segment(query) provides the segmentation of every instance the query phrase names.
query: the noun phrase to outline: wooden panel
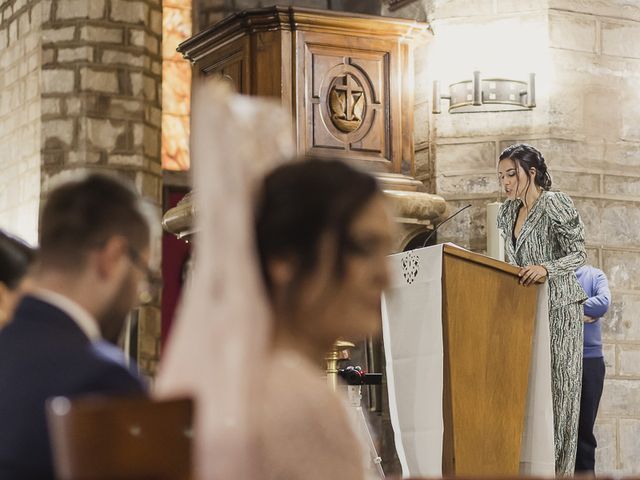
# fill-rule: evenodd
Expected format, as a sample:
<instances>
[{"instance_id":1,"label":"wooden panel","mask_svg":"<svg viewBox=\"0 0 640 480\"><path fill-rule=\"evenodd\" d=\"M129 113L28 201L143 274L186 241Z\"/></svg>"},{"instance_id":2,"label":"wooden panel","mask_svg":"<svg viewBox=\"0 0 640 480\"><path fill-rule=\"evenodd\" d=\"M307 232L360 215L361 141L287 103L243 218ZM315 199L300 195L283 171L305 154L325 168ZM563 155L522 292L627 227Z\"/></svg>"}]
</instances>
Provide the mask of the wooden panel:
<instances>
[{"instance_id":1,"label":"wooden panel","mask_svg":"<svg viewBox=\"0 0 640 480\"><path fill-rule=\"evenodd\" d=\"M281 98L282 94L282 82L281 71L282 53L280 36L282 36L280 31L273 32L261 32L257 33L251 37L253 54L252 59L252 79L251 94L261 96Z\"/></svg>"},{"instance_id":2,"label":"wooden panel","mask_svg":"<svg viewBox=\"0 0 640 480\"><path fill-rule=\"evenodd\" d=\"M444 392L445 424L443 463L443 474L468 475L517 475L519 469L520 445L523 431L537 293L537 288L520 286L516 275L446 252L443 262L443 334L445 353L445 388Z\"/></svg>"},{"instance_id":3,"label":"wooden panel","mask_svg":"<svg viewBox=\"0 0 640 480\"><path fill-rule=\"evenodd\" d=\"M391 75L399 66L399 47L397 42L353 37L349 38L325 33L297 32L297 77L298 129L301 136L299 147L305 153L336 156L364 162L373 170L391 172L399 171L402 152L400 133L401 122L392 122L395 113L401 111L399 75Z\"/></svg>"},{"instance_id":4,"label":"wooden panel","mask_svg":"<svg viewBox=\"0 0 640 480\"><path fill-rule=\"evenodd\" d=\"M246 94L250 93L251 83L251 52L249 38L241 38L223 47L208 55L198 62L198 67L201 72L208 76L217 77L230 83L236 92Z\"/></svg>"},{"instance_id":5,"label":"wooden panel","mask_svg":"<svg viewBox=\"0 0 640 480\"><path fill-rule=\"evenodd\" d=\"M73 480L155 479L172 480L185 480L191 477L191 437L193 410L192 401L187 399L159 401L152 401L144 397L132 397L110 398L95 396L71 401L61 396L47 402L47 419L51 437L53 457L57 478Z\"/></svg>"}]
</instances>

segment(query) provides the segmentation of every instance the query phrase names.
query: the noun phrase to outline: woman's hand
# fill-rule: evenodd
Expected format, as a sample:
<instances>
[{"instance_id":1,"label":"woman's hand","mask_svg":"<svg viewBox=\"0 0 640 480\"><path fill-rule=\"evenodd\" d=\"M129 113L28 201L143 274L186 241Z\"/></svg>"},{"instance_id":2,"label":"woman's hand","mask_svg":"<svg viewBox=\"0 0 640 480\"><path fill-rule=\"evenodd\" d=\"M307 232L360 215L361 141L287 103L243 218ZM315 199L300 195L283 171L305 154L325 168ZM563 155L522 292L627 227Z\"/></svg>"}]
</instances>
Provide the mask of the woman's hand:
<instances>
[{"instance_id":1,"label":"woman's hand","mask_svg":"<svg viewBox=\"0 0 640 480\"><path fill-rule=\"evenodd\" d=\"M520 280L520 284L527 286L533 284L546 277L548 273L546 269L542 266L538 265L530 265L521 269L519 273Z\"/></svg>"}]
</instances>

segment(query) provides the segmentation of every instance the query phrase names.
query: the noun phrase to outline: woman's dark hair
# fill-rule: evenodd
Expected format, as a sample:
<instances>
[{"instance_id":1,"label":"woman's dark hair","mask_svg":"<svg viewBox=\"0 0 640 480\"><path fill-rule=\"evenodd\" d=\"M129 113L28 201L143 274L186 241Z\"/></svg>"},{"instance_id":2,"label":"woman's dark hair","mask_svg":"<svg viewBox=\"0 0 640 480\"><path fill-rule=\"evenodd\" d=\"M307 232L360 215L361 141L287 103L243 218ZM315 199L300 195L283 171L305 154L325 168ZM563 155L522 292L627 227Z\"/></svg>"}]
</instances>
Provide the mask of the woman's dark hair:
<instances>
[{"instance_id":1,"label":"woman's dark hair","mask_svg":"<svg viewBox=\"0 0 640 480\"><path fill-rule=\"evenodd\" d=\"M318 245L324 233L335 233L337 252L334 272L337 278L343 274L345 256L355 250L349 234L350 226L358 214L375 195L380 192L376 181L372 176L357 170L338 160L311 159L279 166L265 178L259 198L256 216L256 242L265 283L271 294L272 283L267 266L270 258L294 258L298 268L293 282L294 286L314 269L318 260Z\"/></svg>"},{"instance_id":2,"label":"woman's dark hair","mask_svg":"<svg viewBox=\"0 0 640 480\"><path fill-rule=\"evenodd\" d=\"M15 289L20 283L34 259L35 255L35 251L23 241L0 230L0 282L4 284L10 289Z\"/></svg>"},{"instance_id":3,"label":"woman's dark hair","mask_svg":"<svg viewBox=\"0 0 640 480\"><path fill-rule=\"evenodd\" d=\"M515 162L517 167L521 167L527 174L531 168L536 168L535 184L545 190L550 190L552 184L552 180L543 156L541 152L534 147L526 144L516 144L508 147L500 154L499 161L507 159L511 159ZM529 181L528 179L527 190L529 187Z\"/></svg>"}]
</instances>

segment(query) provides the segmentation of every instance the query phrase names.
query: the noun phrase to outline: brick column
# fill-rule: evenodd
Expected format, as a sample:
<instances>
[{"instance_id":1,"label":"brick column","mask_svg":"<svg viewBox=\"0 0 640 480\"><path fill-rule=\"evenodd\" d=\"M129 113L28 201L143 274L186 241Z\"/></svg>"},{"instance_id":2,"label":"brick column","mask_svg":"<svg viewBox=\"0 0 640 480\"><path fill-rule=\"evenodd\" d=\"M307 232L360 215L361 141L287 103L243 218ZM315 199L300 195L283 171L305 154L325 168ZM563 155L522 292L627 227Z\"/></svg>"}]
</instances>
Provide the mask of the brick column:
<instances>
[{"instance_id":1,"label":"brick column","mask_svg":"<svg viewBox=\"0 0 640 480\"><path fill-rule=\"evenodd\" d=\"M37 242L37 228L40 191L40 118L41 114L40 83L40 37L41 9L40 0L10 0L1 2L0 9L0 227L19 235L32 243Z\"/></svg>"}]
</instances>

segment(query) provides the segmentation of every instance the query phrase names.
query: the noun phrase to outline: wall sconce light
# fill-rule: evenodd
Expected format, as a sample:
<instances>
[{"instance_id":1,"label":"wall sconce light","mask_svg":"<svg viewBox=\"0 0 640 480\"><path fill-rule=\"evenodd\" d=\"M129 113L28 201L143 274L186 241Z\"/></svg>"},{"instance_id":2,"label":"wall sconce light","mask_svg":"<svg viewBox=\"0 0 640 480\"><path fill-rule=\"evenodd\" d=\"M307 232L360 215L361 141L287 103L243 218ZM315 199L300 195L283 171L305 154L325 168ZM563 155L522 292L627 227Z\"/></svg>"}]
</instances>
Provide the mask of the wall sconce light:
<instances>
[{"instance_id":1,"label":"wall sconce light","mask_svg":"<svg viewBox=\"0 0 640 480\"><path fill-rule=\"evenodd\" d=\"M480 72L476 70L473 75L473 80L467 80L451 84L449 88L449 95L442 95L440 91L440 85L438 81L433 81L433 98L432 113L437 114L441 113L441 102L443 98L449 100L449 113L466 113L496 111L530 110L536 106L535 93L535 73L529 73L529 82L499 78L493 78L481 79Z\"/></svg>"}]
</instances>

